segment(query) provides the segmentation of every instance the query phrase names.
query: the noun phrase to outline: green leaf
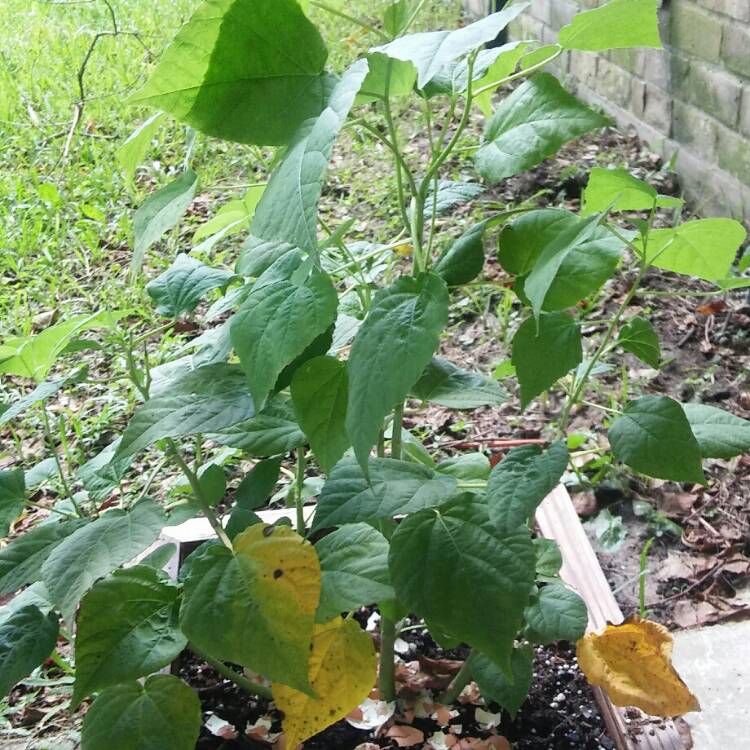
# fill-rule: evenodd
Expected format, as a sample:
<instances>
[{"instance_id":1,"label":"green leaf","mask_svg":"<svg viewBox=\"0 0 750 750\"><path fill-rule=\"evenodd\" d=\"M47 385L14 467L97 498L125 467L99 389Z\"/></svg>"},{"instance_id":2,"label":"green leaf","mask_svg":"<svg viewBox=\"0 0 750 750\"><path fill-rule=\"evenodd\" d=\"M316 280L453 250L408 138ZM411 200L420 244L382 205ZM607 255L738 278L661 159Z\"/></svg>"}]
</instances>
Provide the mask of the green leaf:
<instances>
[{"instance_id":1,"label":"green leaf","mask_svg":"<svg viewBox=\"0 0 750 750\"><path fill-rule=\"evenodd\" d=\"M747 233L741 223L731 219L715 218L687 222L674 228L653 230L649 233L646 254L647 261L658 268L715 282L728 276L739 249L747 237ZM640 241L641 253L643 247Z\"/></svg>"},{"instance_id":2,"label":"green leaf","mask_svg":"<svg viewBox=\"0 0 750 750\"><path fill-rule=\"evenodd\" d=\"M281 458L262 460L245 476L235 491L235 503L226 527L227 534L232 538L249 526L261 521L253 511L265 506L278 481L280 472Z\"/></svg>"},{"instance_id":3,"label":"green leaf","mask_svg":"<svg viewBox=\"0 0 750 750\"><path fill-rule=\"evenodd\" d=\"M116 152L116 157L127 179L133 181L137 168L142 162L150 146L154 136L165 116L164 112L158 112L139 125L136 129L122 144Z\"/></svg>"},{"instance_id":4,"label":"green leaf","mask_svg":"<svg viewBox=\"0 0 750 750\"><path fill-rule=\"evenodd\" d=\"M400 35L409 19L411 12L408 0L395 0L386 7L384 14L383 25L384 30L390 37L396 37Z\"/></svg>"},{"instance_id":5,"label":"green leaf","mask_svg":"<svg viewBox=\"0 0 750 750\"><path fill-rule=\"evenodd\" d=\"M117 486L132 462L133 456L117 461L113 460L117 450L121 442L121 438L117 438L114 442L105 447L101 452L77 469L76 477L83 485L91 500L95 502L101 502L107 499Z\"/></svg>"},{"instance_id":6,"label":"green leaf","mask_svg":"<svg viewBox=\"0 0 750 750\"><path fill-rule=\"evenodd\" d=\"M633 318L622 327L618 337L617 343L620 347L634 355L654 369L658 369L661 361L661 352L659 339L653 327L649 321L643 318Z\"/></svg>"},{"instance_id":7,"label":"green leaf","mask_svg":"<svg viewBox=\"0 0 750 750\"><path fill-rule=\"evenodd\" d=\"M38 608L43 614L47 614L53 607L48 600L48 596L46 588L42 582L38 581L17 594L6 604L0 607L0 626L2 626L14 615L26 607L32 605Z\"/></svg>"},{"instance_id":8,"label":"green leaf","mask_svg":"<svg viewBox=\"0 0 750 750\"><path fill-rule=\"evenodd\" d=\"M476 156L478 170L485 179L495 182L520 173L537 165L557 152L561 146L587 132L608 125L609 120L585 106L563 89L555 77L543 72L532 77L504 99L487 124L483 144Z\"/></svg>"},{"instance_id":9,"label":"green leaf","mask_svg":"<svg viewBox=\"0 0 750 750\"><path fill-rule=\"evenodd\" d=\"M372 447L376 442L385 417L408 393L410 388L417 382L437 347L440 334L448 322L448 291L443 280L432 272L415 278L405 277L398 279L396 283L379 291L375 296L370 310L354 340L348 362L349 381L350 385L346 424L355 452L361 464L365 463Z\"/></svg>"},{"instance_id":10,"label":"green leaf","mask_svg":"<svg viewBox=\"0 0 750 750\"><path fill-rule=\"evenodd\" d=\"M218 433L207 434L207 437L221 444L244 451L247 455L257 457L271 456L289 452L305 442L305 436L296 421L290 401L283 396L271 397L263 410L249 419L234 424Z\"/></svg>"},{"instance_id":11,"label":"green leaf","mask_svg":"<svg viewBox=\"0 0 750 750\"><path fill-rule=\"evenodd\" d=\"M26 489L24 472L20 469L6 469L0 471L0 538L7 536L11 525L21 513L25 504Z\"/></svg>"},{"instance_id":12,"label":"green leaf","mask_svg":"<svg viewBox=\"0 0 750 750\"><path fill-rule=\"evenodd\" d=\"M28 675L51 654L55 647L59 630L58 615L52 611L45 615L35 605L29 605L17 611L0 625L0 697L6 696L13 686Z\"/></svg>"},{"instance_id":13,"label":"green leaf","mask_svg":"<svg viewBox=\"0 0 750 750\"><path fill-rule=\"evenodd\" d=\"M568 459L568 451L564 442L555 442L546 450L534 445L517 447L510 450L504 459L495 466L490 476L487 487L487 501L490 517L500 531L508 532L527 523L543 500L558 484L567 467Z\"/></svg>"},{"instance_id":14,"label":"green leaf","mask_svg":"<svg viewBox=\"0 0 750 750\"><path fill-rule=\"evenodd\" d=\"M514 720L519 709L526 699L533 680L533 650L529 647L514 648L511 657L511 667L512 679L490 659L478 652L474 652L471 663L472 677L477 683L481 693L486 702L494 701L504 708Z\"/></svg>"},{"instance_id":15,"label":"green leaf","mask_svg":"<svg viewBox=\"0 0 750 750\"><path fill-rule=\"evenodd\" d=\"M147 679L143 685L134 681L108 688L100 694L86 714L83 725L81 744L82 750L193 750L198 739L202 719L200 702L195 692L179 679L171 675L153 675Z\"/></svg>"},{"instance_id":16,"label":"green leaf","mask_svg":"<svg viewBox=\"0 0 750 750\"><path fill-rule=\"evenodd\" d=\"M236 270L238 274L248 277L260 277L277 261L285 256L299 251L291 243L276 241L265 241L251 235L247 239L243 246L237 263Z\"/></svg>"},{"instance_id":17,"label":"green leaf","mask_svg":"<svg viewBox=\"0 0 750 750\"><path fill-rule=\"evenodd\" d=\"M425 369L419 380L411 389L411 395L424 401L455 409L473 409L483 406L495 406L505 402L507 395L497 382L481 375L463 370L450 362L435 356Z\"/></svg>"},{"instance_id":18,"label":"green leaf","mask_svg":"<svg viewBox=\"0 0 750 750\"><path fill-rule=\"evenodd\" d=\"M560 379L580 364L583 357L580 326L566 313L541 313L537 324L533 317L526 320L517 331L512 341L512 362L515 367L521 390L522 409L526 407L533 399L552 386Z\"/></svg>"},{"instance_id":19,"label":"green leaf","mask_svg":"<svg viewBox=\"0 0 750 750\"><path fill-rule=\"evenodd\" d=\"M561 29L558 38L558 43L564 48L570 50L599 51L621 48L642 47L661 48L657 10L659 6L658 0L611 0L607 4L595 9L580 13L573 18L572 22Z\"/></svg>"},{"instance_id":20,"label":"green leaf","mask_svg":"<svg viewBox=\"0 0 750 750\"><path fill-rule=\"evenodd\" d=\"M750 451L750 422L718 408L702 404L684 404L683 409L704 458L716 458L729 459Z\"/></svg>"},{"instance_id":21,"label":"green leaf","mask_svg":"<svg viewBox=\"0 0 750 750\"><path fill-rule=\"evenodd\" d=\"M682 406L674 400L664 397L647 396L630 402L621 416L616 419L609 430L609 441L615 458L639 472L652 477L681 482L705 483L701 462L701 451Z\"/></svg>"},{"instance_id":22,"label":"green leaf","mask_svg":"<svg viewBox=\"0 0 750 750\"><path fill-rule=\"evenodd\" d=\"M474 453L467 453L458 455L440 462L436 468L438 472L452 476L459 480L467 481L476 480L488 480L491 470L490 460L482 453L476 452Z\"/></svg>"},{"instance_id":23,"label":"green leaf","mask_svg":"<svg viewBox=\"0 0 750 750\"><path fill-rule=\"evenodd\" d=\"M456 492L456 482L454 478L440 474L422 465L389 458L370 458L368 468L369 479L354 458L344 458L335 466L325 483L318 500L313 526L314 530L345 524L372 521L415 512L424 508L443 504Z\"/></svg>"},{"instance_id":24,"label":"green leaf","mask_svg":"<svg viewBox=\"0 0 750 750\"><path fill-rule=\"evenodd\" d=\"M517 66L529 47L529 42L509 42L497 49L497 56L481 76L475 81L473 89L477 91L488 85L501 80L515 72ZM491 116L493 96L497 89L489 89L476 95L473 99L487 119Z\"/></svg>"},{"instance_id":25,"label":"green leaf","mask_svg":"<svg viewBox=\"0 0 750 750\"><path fill-rule=\"evenodd\" d=\"M53 381L43 381L36 386L32 391L13 402L6 409L0 413L0 427L7 423L30 407L43 402L55 395L63 387L70 381L70 378L63 378Z\"/></svg>"},{"instance_id":26,"label":"green leaf","mask_svg":"<svg viewBox=\"0 0 750 750\"><path fill-rule=\"evenodd\" d=\"M500 532L490 520L485 503L471 497L460 497L438 508L431 508L412 514L400 523L392 539L389 560L391 577L398 599L450 637L460 640L481 651L509 673L513 642L521 626L534 576L534 552L528 529L518 529L508 533Z\"/></svg>"},{"instance_id":27,"label":"green leaf","mask_svg":"<svg viewBox=\"0 0 750 750\"><path fill-rule=\"evenodd\" d=\"M377 52L367 55L369 71L361 86L354 104L358 105L386 99L386 90L390 99L409 95L413 92L417 76L417 70L411 63L397 60Z\"/></svg>"},{"instance_id":28,"label":"green leaf","mask_svg":"<svg viewBox=\"0 0 750 750\"><path fill-rule=\"evenodd\" d=\"M625 169L613 169L594 167L591 171L587 186L584 191L582 201L583 205L581 213L585 216L593 213L609 211L615 212L626 211L651 210L655 207L670 208L680 207L685 201L675 197L658 195L655 189L645 182L634 177Z\"/></svg>"},{"instance_id":29,"label":"green leaf","mask_svg":"<svg viewBox=\"0 0 750 750\"><path fill-rule=\"evenodd\" d=\"M274 170L264 194L257 207L251 229L252 235L260 240L290 243L311 254L317 254L317 211L325 175L333 146L352 106L368 70L367 60L360 60L348 69L332 91L325 110L318 117L305 121L295 135L280 165Z\"/></svg>"},{"instance_id":30,"label":"green leaf","mask_svg":"<svg viewBox=\"0 0 750 750\"><path fill-rule=\"evenodd\" d=\"M527 623L526 635L530 640L544 645L560 640L575 642L583 636L587 628L588 616L586 605L579 595L561 583L552 583L542 587L535 598L525 612L525 619Z\"/></svg>"},{"instance_id":31,"label":"green leaf","mask_svg":"<svg viewBox=\"0 0 750 750\"><path fill-rule=\"evenodd\" d=\"M448 246L438 259L434 267L437 274L442 277L448 286L459 286L473 281L481 272L484 266L485 259L484 248L484 235L487 225L486 221L473 226Z\"/></svg>"},{"instance_id":32,"label":"green leaf","mask_svg":"<svg viewBox=\"0 0 750 750\"><path fill-rule=\"evenodd\" d=\"M498 259L505 270L519 276L519 283L523 285L526 279L548 247L553 246L556 252L549 251L552 259L560 255L561 261L545 294L542 309L548 310L564 309L573 305L591 293L599 289L604 282L612 276L625 246L604 227L598 227L591 232L574 213L558 209L541 209L526 213L504 228L500 236ZM565 235L565 245L561 246L557 239ZM581 228L585 232L581 238Z\"/></svg>"},{"instance_id":33,"label":"green leaf","mask_svg":"<svg viewBox=\"0 0 750 750\"><path fill-rule=\"evenodd\" d=\"M303 121L322 112L330 89L330 79L323 72L327 57L326 47L315 26L306 18L295 0L208 0L201 4L164 53L147 83L131 97L130 102L160 108L202 132L221 139L260 145L287 144Z\"/></svg>"},{"instance_id":34,"label":"green leaf","mask_svg":"<svg viewBox=\"0 0 750 750\"><path fill-rule=\"evenodd\" d=\"M294 375L291 386L292 401L297 418L323 471L329 472L350 445L345 425L348 394L348 377L345 363L333 357L325 356L312 359L301 366Z\"/></svg>"},{"instance_id":35,"label":"green leaf","mask_svg":"<svg viewBox=\"0 0 750 750\"><path fill-rule=\"evenodd\" d=\"M112 576L101 581L83 598L77 623L76 644L76 677L71 709L75 708L83 698L106 687L148 675L173 661L188 643L178 627L178 589L153 568L140 565L124 570L116 571Z\"/></svg>"},{"instance_id":36,"label":"green leaf","mask_svg":"<svg viewBox=\"0 0 750 750\"><path fill-rule=\"evenodd\" d=\"M326 622L343 612L351 611L363 606L393 599L395 595L390 583L388 567L388 543L385 537L368 524L363 523L345 526L322 538L315 546L320 561L322 582L321 596L316 618L318 622Z\"/></svg>"},{"instance_id":37,"label":"green leaf","mask_svg":"<svg viewBox=\"0 0 750 750\"><path fill-rule=\"evenodd\" d=\"M536 570L537 580L548 581L558 576L563 563L561 551L557 543L553 539L535 538L533 542L536 554Z\"/></svg>"},{"instance_id":38,"label":"green leaf","mask_svg":"<svg viewBox=\"0 0 750 750\"><path fill-rule=\"evenodd\" d=\"M226 287L234 277L232 272L207 266L189 255L180 253L169 268L157 278L147 284L146 290L151 298L157 305L156 312L161 316L178 319L183 313L192 312L205 293L211 290Z\"/></svg>"},{"instance_id":39,"label":"green leaf","mask_svg":"<svg viewBox=\"0 0 750 750\"><path fill-rule=\"evenodd\" d=\"M175 227L194 199L198 183L198 174L188 169L172 182L151 195L136 212L134 218L134 229L135 241L131 267L135 273L140 269L147 251L170 230Z\"/></svg>"},{"instance_id":40,"label":"green leaf","mask_svg":"<svg viewBox=\"0 0 750 750\"><path fill-rule=\"evenodd\" d=\"M180 618L183 632L198 649L215 658L245 666L275 682L279 682L304 692L309 692L307 665L320 589L320 573L318 559L313 547L289 528L259 524L251 526L233 539L233 551L222 545L206 545L195 552L184 585L184 595Z\"/></svg>"},{"instance_id":41,"label":"green leaf","mask_svg":"<svg viewBox=\"0 0 750 750\"><path fill-rule=\"evenodd\" d=\"M134 455L160 439L178 437L224 430L253 416L255 410L241 369L235 365L221 364L211 364L198 368L190 373L190 378L185 380L178 393L174 388L168 390L174 394L158 396L148 400L136 410L122 437L113 460L117 461Z\"/></svg>"},{"instance_id":42,"label":"green leaf","mask_svg":"<svg viewBox=\"0 0 750 750\"><path fill-rule=\"evenodd\" d=\"M417 86L421 89L449 63L494 40L503 29L527 7L529 3L521 2L508 7L501 11L455 31L422 32L401 37L374 50L396 59L413 63L418 72Z\"/></svg>"},{"instance_id":43,"label":"green leaf","mask_svg":"<svg viewBox=\"0 0 750 750\"><path fill-rule=\"evenodd\" d=\"M250 186L242 199L231 201L223 206L214 217L200 226L193 236L193 243L198 243L207 238L211 238L210 248L219 239L235 234L250 227L250 223L255 213L258 204L266 188L265 184ZM204 250L207 246L205 242L200 248Z\"/></svg>"},{"instance_id":44,"label":"green leaf","mask_svg":"<svg viewBox=\"0 0 750 750\"><path fill-rule=\"evenodd\" d=\"M65 538L53 549L43 564L41 573L50 595L50 600L60 609L66 621L70 622L79 601L97 579L108 574L120 565L131 560L155 541L166 523L164 511L152 501L147 499L139 502L128 512L120 510L109 511Z\"/></svg>"},{"instance_id":45,"label":"green leaf","mask_svg":"<svg viewBox=\"0 0 750 750\"><path fill-rule=\"evenodd\" d=\"M257 407L261 409L282 371L335 322L338 300L337 294L328 274L315 270L306 278L297 279L294 274L295 270L305 271L305 266L299 268L300 258L299 253L281 258L263 274L232 319L230 330L231 339L247 377L248 386Z\"/></svg>"},{"instance_id":46,"label":"green leaf","mask_svg":"<svg viewBox=\"0 0 750 750\"><path fill-rule=\"evenodd\" d=\"M199 484L205 500L209 506L216 506L224 497L226 493L226 474L224 468L216 463L209 463L200 468L198 475Z\"/></svg>"},{"instance_id":47,"label":"green leaf","mask_svg":"<svg viewBox=\"0 0 750 750\"><path fill-rule=\"evenodd\" d=\"M39 579L42 565L54 549L67 537L87 523L82 518L58 523L51 522L37 526L18 537L0 551L0 596L14 592L27 584L33 583Z\"/></svg>"},{"instance_id":48,"label":"green leaf","mask_svg":"<svg viewBox=\"0 0 750 750\"><path fill-rule=\"evenodd\" d=\"M486 188L479 184L459 181L441 180L438 184L437 193L432 185L425 200L424 217L427 222L432 218L433 212L438 216L446 213L456 206L464 205L483 193Z\"/></svg>"}]
</instances>

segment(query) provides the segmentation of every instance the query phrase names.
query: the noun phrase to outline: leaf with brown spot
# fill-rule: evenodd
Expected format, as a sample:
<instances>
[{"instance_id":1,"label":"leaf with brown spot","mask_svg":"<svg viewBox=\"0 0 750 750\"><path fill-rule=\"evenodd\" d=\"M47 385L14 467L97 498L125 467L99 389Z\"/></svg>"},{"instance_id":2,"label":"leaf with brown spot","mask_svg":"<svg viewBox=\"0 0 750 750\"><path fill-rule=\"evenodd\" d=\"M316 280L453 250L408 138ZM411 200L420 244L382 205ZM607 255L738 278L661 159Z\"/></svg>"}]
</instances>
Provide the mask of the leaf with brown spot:
<instances>
[{"instance_id":1,"label":"leaf with brown spot","mask_svg":"<svg viewBox=\"0 0 750 750\"><path fill-rule=\"evenodd\" d=\"M361 703L369 694L376 677L376 660L373 642L370 636L362 630L356 621L337 618L323 625L316 625L313 637L309 665L309 679L315 698L276 682L272 687L273 697L278 707L284 714L283 726L286 737L288 750L293 750L306 740L344 717Z\"/></svg>"},{"instance_id":2,"label":"leaf with brown spot","mask_svg":"<svg viewBox=\"0 0 750 750\"><path fill-rule=\"evenodd\" d=\"M663 626L654 622L634 617L619 625L609 625L601 634L591 633L577 642L577 653L579 665L589 682L605 689L615 707L635 706L649 714L664 717L680 715L688 712L701 710L697 698L692 694L671 664L672 636Z\"/></svg>"}]
</instances>

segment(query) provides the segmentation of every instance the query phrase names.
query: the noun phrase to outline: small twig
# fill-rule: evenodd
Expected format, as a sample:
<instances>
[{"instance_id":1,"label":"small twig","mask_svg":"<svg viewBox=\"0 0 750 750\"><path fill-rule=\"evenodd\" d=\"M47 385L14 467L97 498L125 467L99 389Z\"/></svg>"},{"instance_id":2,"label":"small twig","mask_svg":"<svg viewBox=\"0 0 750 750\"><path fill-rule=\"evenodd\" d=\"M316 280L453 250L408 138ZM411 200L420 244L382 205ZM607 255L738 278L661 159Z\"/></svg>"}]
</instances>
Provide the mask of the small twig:
<instances>
[{"instance_id":1,"label":"small twig","mask_svg":"<svg viewBox=\"0 0 750 750\"><path fill-rule=\"evenodd\" d=\"M489 438L485 439L480 439L472 441L458 440L440 444L440 448L449 447L462 449L471 448L478 448L484 445L500 449L518 447L526 445L546 445L549 441L545 439L496 439Z\"/></svg>"}]
</instances>

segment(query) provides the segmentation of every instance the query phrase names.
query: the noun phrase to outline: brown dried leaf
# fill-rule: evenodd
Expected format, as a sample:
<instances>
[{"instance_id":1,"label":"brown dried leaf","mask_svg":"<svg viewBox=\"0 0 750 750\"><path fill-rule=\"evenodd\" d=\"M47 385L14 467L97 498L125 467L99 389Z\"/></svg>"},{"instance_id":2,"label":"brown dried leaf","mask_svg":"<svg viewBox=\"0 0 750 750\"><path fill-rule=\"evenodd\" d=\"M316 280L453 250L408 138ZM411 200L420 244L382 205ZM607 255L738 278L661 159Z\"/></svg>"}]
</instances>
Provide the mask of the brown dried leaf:
<instances>
[{"instance_id":1,"label":"brown dried leaf","mask_svg":"<svg viewBox=\"0 0 750 750\"><path fill-rule=\"evenodd\" d=\"M729 307L723 299L714 299L696 308L696 312L697 312L703 315L714 315L724 311Z\"/></svg>"},{"instance_id":2,"label":"brown dried leaf","mask_svg":"<svg viewBox=\"0 0 750 750\"><path fill-rule=\"evenodd\" d=\"M400 747L408 747L419 744L424 742L424 733L417 728L401 725L391 727L386 733L386 736L393 740Z\"/></svg>"},{"instance_id":3,"label":"brown dried leaf","mask_svg":"<svg viewBox=\"0 0 750 750\"><path fill-rule=\"evenodd\" d=\"M577 642L577 653L579 665L590 683L606 690L615 706L635 706L652 715L667 717L700 710L698 701L681 679L671 664L672 638L666 628L654 622L635 617L627 620L621 625L609 625L601 634L591 633Z\"/></svg>"}]
</instances>

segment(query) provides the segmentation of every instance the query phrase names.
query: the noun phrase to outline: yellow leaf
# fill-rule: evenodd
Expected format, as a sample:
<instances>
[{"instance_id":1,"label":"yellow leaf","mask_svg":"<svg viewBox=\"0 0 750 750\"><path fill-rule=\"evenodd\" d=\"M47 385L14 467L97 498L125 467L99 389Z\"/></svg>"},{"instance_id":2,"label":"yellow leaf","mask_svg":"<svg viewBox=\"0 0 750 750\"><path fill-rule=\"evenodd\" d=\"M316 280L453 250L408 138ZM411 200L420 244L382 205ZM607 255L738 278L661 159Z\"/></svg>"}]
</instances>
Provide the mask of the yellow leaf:
<instances>
[{"instance_id":1,"label":"yellow leaf","mask_svg":"<svg viewBox=\"0 0 750 750\"><path fill-rule=\"evenodd\" d=\"M361 629L357 621L338 618L328 623L316 626L313 638L309 666L309 680L317 699L283 685L274 683L272 690L274 699L279 709L284 713L283 728L286 735L286 750L293 750L301 743L344 717L361 703L369 694L376 677L376 658L372 638Z\"/></svg>"},{"instance_id":2,"label":"yellow leaf","mask_svg":"<svg viewBox=\"0 0 750 750\"><path fill-rule=\"evenodd\" d=\"M409 243L403 243L393 248L393 252L403 257L407 257L411 256L412 252L412 245Z\"/></svg>"},{"instance_id":3,"label":"yellow leaf","mask_svg":"<svg viewBox=\"0 0 750 750\"><path fill-rule=\"evenodd\" d=\"M635 706L649 714L664 717L680 715L692 711L701 710L698 701L679 676L671 663L672 637L666 628L654 622L634 617L619 625L609 625L601 634L590 633L577 642L577 653L579 665L589 682L605 689L614 705L622 707Z\"/></svg>"}]
</instances>

